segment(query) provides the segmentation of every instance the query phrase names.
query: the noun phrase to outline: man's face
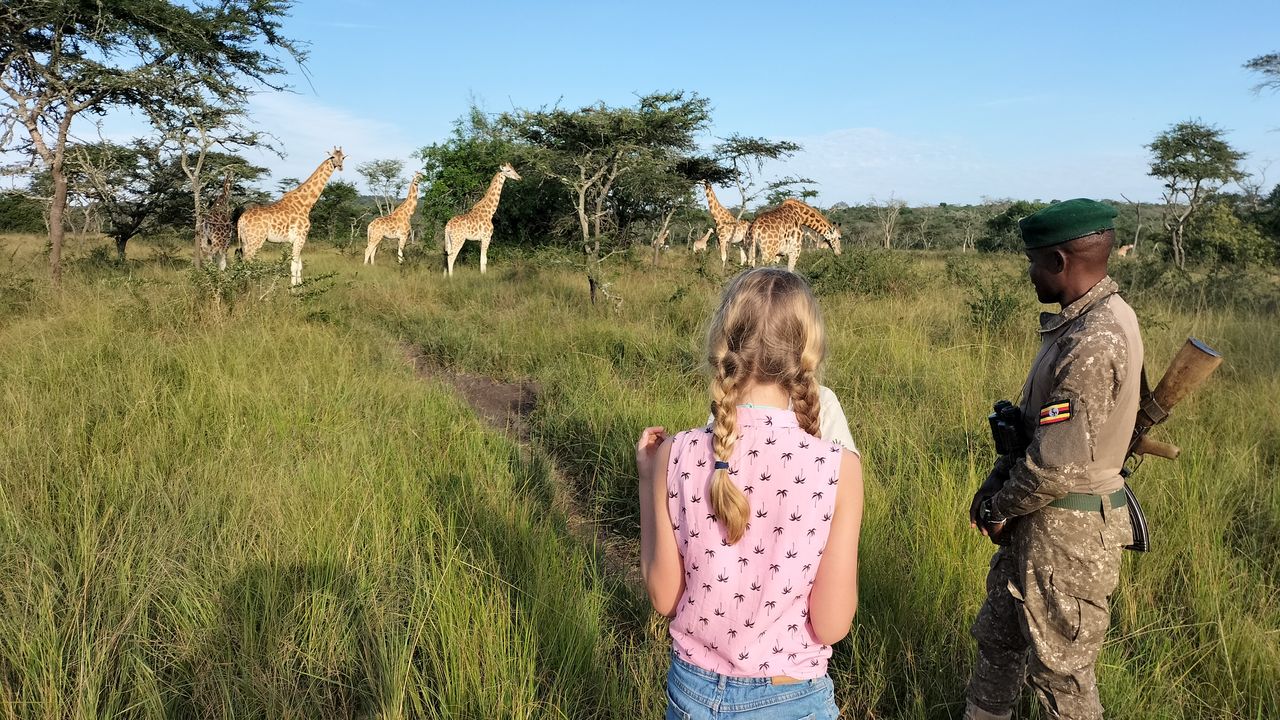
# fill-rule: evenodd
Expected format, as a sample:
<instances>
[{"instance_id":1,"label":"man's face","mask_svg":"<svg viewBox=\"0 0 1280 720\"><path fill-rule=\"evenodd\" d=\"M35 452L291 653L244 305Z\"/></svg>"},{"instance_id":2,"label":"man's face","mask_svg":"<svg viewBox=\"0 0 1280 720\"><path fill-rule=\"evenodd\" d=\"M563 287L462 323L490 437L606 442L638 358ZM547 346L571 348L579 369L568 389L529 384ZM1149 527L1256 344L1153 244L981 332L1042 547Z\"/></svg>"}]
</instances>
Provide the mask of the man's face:
<instances>
[{"instance_id":1,"label":"man's face","mask_svg":"<svg viewBox=\"0 0 1280 720\"><path fill-rule=\"evenodd\" d=\"M1064 265L1061 255L1053 248L1039 248L1026 251L1026 255L1028 259L1028 275L1034 287L1039 301L1045 304L1059 302L1061 295Z\"/></svg>"}]
</instances>

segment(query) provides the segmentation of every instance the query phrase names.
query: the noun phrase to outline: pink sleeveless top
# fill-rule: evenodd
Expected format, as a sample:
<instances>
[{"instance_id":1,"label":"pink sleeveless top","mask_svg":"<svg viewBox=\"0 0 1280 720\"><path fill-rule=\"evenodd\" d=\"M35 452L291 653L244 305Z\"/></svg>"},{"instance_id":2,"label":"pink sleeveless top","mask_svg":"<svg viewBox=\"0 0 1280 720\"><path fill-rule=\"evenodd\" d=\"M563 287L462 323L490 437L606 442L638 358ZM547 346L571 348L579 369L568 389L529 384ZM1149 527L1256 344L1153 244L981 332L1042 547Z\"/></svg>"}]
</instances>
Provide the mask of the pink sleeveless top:
<instances>
[{"instance_id":1,"label":"pink sleeveless top","mask_svg":"<svg viewBox=\"0 0 1280 720\"><path fill-rule=\"evenodd\" d=\"M816 640L808 623L808 596L827 541L834 507L843 449L838 444L813 437L799 428L794 412L771 408L739 407L738 436L729 459L730 479L748 496L751 519L741 540L728 546L722 527L713 517L707 497L715 464L711 431L702 427L675 435L667 475L668 507L685 571L685 590L670 628L674 649L683 659L707 670L730 676L816 678L825 675L832 649Z\"/></svg>"}]
</instances>

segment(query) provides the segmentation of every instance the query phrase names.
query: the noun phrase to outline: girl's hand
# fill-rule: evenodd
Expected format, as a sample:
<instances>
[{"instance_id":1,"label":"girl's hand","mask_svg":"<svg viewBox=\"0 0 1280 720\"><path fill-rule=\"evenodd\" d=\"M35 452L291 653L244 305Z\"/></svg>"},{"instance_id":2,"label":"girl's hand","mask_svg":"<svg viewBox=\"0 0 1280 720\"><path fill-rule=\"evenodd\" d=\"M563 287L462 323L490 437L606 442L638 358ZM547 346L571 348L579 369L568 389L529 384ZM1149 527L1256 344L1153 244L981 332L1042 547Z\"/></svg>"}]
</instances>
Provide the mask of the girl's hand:
<instances>
[{"instance_id":1,"label":"girl's hand","mask_svg":"<svg viewBox=\"0 0 1280 720\"><path fill-rule=\"evenodd\" d=\"M641 433L637 442L636 451L636 459L638 475L642 482L653 477L654 465L658 449L666 438L664 426L646 427Z\"/></svg>"}]
</instances>

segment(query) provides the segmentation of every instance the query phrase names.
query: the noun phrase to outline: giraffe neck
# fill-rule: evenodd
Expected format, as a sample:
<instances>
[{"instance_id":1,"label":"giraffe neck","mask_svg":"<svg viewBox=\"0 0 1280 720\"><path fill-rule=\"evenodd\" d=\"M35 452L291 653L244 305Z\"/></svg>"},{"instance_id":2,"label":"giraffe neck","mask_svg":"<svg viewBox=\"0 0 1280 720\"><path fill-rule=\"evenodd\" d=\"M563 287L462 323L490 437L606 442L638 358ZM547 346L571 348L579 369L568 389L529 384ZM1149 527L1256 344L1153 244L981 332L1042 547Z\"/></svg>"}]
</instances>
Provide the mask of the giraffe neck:
<instances>
[{"instance_id":1,"label":"giraffe neck","mask_svg":"<svg viewBox=\"0 0 1280 720\"><path fill-rule=\"evenodd\" d=\"M708 183L704 185L707 198L709 210L717 224L731 224L737 221L730 212L720 204L710 184Z\"/></svg>"},{"instance_id":2,"label":"giraffe neck","mask_svg":"<svg viewBox=\"0 0 1280 720\"><path fill-rule=\"evenodd\" d=\"M801 217L801 222L814 230L824 234L830 233L833 228L832 224L820 213L816 210L806 205L802 208Z\"/></svg>"},{"instance_id":3,"label":"giraffe neck","mask_svg":"<svg viewBox=\"0 0 1280 720\"><path fill-rule=\"evenodd\" d=\"M506 177L500 170L492 180L483 198L473 207L472 212L485 212L490 219L496 211L501 193Z\"/></svg>"},{"instance_id":4,"label":"giraffe neck","mask_svg":"<svg viewBox=\"0 0 1280 720\"><path fill-rule=\"evenodd\" d=\"M415 210L418 199L418 182L415 178L410 184L406 199L393 211L392 215L401 216L399 215L411 216Z\"/></svg>"},{"instance_id":5,"label":"giraffe neck","mask_svg":"<svg viewBox=\"0 0 1280 720\"><path fill-rule=\"evenodd\" d=\"M281 202L287 199L300 204L303 210L308 212L318 199L324 187L334 171L334 165L330 158L326 158L305 182L282 197Z\"/></svg>"},{"instance_id":6,"label":"giraffe neck","mask_svg":"<svg viewBox=\"0 0 1280 720\"><path fill-rule=\"evenodd\" d=\"M218 208L222 208L229 205L229 198L232 184L229 175L224 180L222 191L218 197L214 199L213 207Z\"/></svg>"}]
</instances>

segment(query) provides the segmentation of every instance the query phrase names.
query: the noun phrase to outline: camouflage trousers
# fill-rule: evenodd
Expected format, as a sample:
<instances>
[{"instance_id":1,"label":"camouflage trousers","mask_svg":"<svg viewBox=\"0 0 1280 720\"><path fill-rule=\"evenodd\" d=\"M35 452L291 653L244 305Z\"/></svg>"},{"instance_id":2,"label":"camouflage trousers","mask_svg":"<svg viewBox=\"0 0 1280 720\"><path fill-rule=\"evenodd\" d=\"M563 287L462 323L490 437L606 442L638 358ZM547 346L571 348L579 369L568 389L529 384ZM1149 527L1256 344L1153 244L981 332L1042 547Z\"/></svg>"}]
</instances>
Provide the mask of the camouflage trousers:
<instances>
[{"instance_id":1,"label":"camouflage trousers","mask_svg":"<svg viewBox=\"0 0 1280 720\"><path fill-rule=\"evenodd\" d=\"M1007 717L1017 700L1025 677L1050 717L1068 720L1088 720L1103 717L1094 668L1109 622L1109 597L1117 586L1123 546L1131 542L1132 534L1127 507L1088 512L1047 507L1018 519L1006 530L1014 533L1012 544L999 547L992 559L986 585L988 595L971 630L979 649L967 691L968 702L995 716Z\"/></svg>"}]
</instances>

